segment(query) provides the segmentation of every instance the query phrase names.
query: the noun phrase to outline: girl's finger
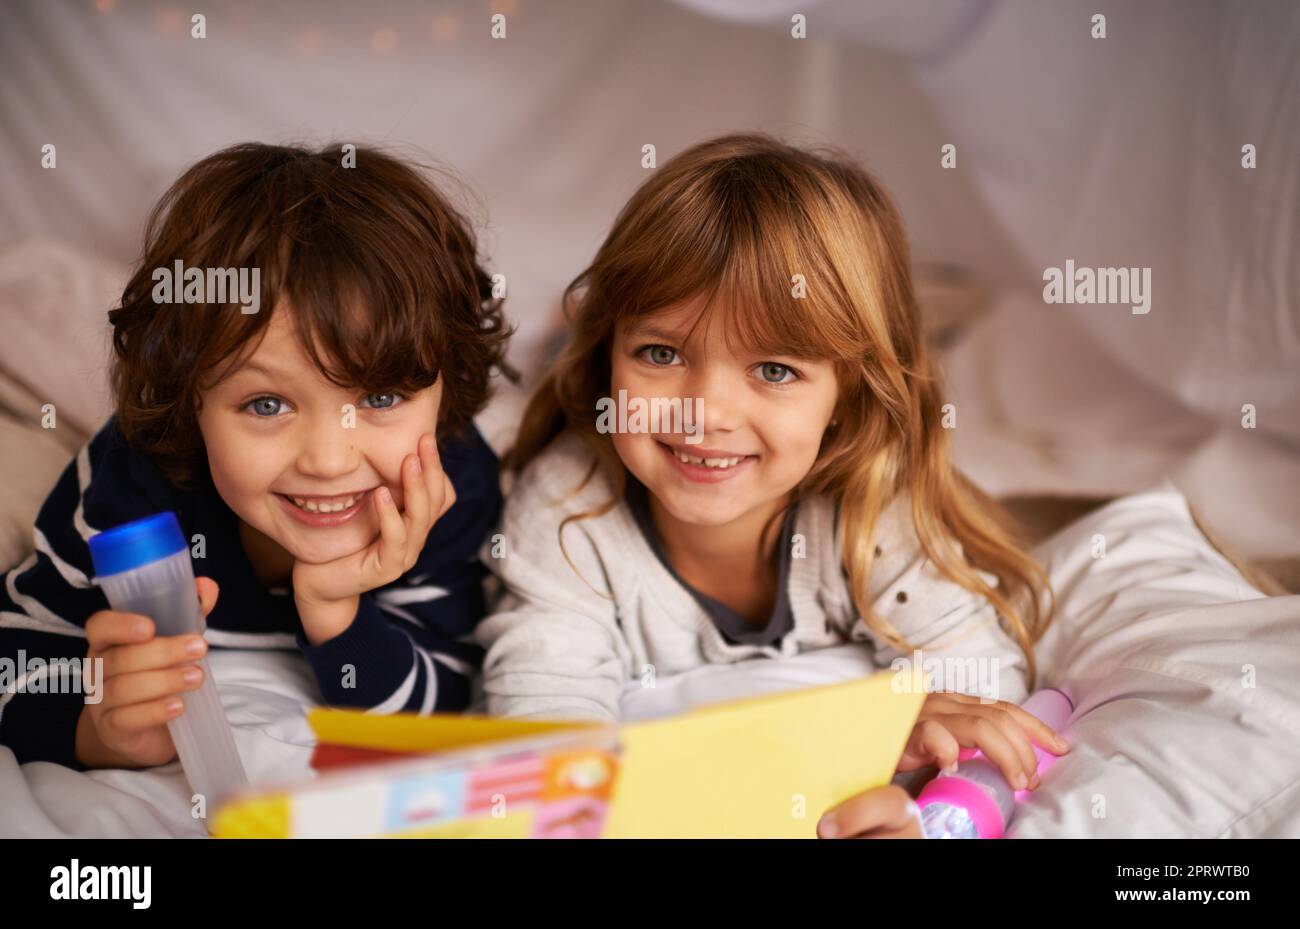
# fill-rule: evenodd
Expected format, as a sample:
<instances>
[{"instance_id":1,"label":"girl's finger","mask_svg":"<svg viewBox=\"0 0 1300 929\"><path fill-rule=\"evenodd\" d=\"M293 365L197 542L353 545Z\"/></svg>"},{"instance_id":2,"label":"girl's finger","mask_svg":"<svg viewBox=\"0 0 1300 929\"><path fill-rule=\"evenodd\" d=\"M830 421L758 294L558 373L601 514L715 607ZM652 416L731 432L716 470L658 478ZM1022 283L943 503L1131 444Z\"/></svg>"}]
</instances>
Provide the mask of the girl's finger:
<instances>
[{"instance_id":1,"label":"girl's finger","mask_svg":"<svg viewBox=\"0 0 1300 929\"><path fill-rule=\"evenodd\" d=\"M407 536L405 523L392 499L390 491L385 487L380 487L375 495L381 534L378 554L381 570L387 574L403 570Z\"/></svg>"},{"instance_id":2,"label":"girl's finger","mask_svg":"<svg viewBox=\"0 0 1300 929\"><path fill-rule=\"evenodd\" d=\"M1032 714L1013 704L1001 704L1021 728L1034 742L1045 750L1061 756L1070 750L1068 743L1052 728Z\"/></svg>"},{"instance_id":3,"label":"girl's finger","mask_svg":"<svg viewBox=\"0 0 1300 929\"><path fill-rule=\"evenodd\" d=\"M1019 709L1008 703L1000 702L977 711L977 715L984 716L997 725L1019 754L1031 788L1036 787L1038 761L1028 734L1010 710Z\"/></svg>"},{"instance_id":4,"label":"girl's finger","mask_svg":"<svg viewBox=\"0 0 1300 929\"><path fill-rule=\"evenodd\" d=\"M1070 748L1067 742L1047 724L1015 704L1004 701L1000 701L990 704L977 697L957 692L936 692L931 694L923 708L923 713L928 712L941 714L945 712L960 712L962 706L977 706L982 709L999 708L1007 712L1030 737L1035 744L1058 755L1068 752Z\"/></svg>"},{"instance_id":5,"label":"girl's finger","mask_svg":"<svg viewBox=\"0 0 1300 929\"><path fill-rule=\"evenodd\" d=\"M876 838L897 837L921 838L921 829L914 802L902 787L890 784L868 790L853 796L827 811L818 823L817 834L823 838L872 837Z\"/></svg>"},{"instance_id":6,"label":"girl's finger","mask_svg":"<svg viewBox=\"0 0 1300 929\"><path fill-rule=\"evenodd\" d=\"M1001 726L988 717L968 713L964 715L954 715L944 719L944 723L962 745L977 747L994 764L1000 769L1009 784L1016 789L1026 789L1035 775L1036 758L1026 766L1026 762L1017 747Z\"/></svg>"},{"instance_id":7,"label":"girl's finger","mask_svg":"<svg viewBox=\"0 0 1300 929\"><path fill-rule=\"evenodd\" d=\"M882 829L855 836L852 838L865 840L908 839L923 838L919 826L914 827L910 825L906 828L894 830Z\"/></svg>"},{"instance_id":8,"label":"girl's finger","mask_svg":"<svg viewBox=\"0 0 1300 929\"><path fill-rule=\"evenodd\" d=\"M958 740L943 723L935 719L926 719L917 723L909 739L906 754L922 761L922 765L931 764L943 769L957 763L960 746Z\"/></svg>"}]
</instances>

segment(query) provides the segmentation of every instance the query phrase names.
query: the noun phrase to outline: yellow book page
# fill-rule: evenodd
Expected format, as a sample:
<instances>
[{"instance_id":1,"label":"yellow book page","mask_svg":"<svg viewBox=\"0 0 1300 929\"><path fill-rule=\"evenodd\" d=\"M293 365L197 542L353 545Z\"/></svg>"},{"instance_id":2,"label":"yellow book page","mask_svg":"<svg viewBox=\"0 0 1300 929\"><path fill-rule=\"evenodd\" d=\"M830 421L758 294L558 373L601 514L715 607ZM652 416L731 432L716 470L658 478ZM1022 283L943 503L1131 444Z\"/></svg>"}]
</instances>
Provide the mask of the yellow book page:
<instances>
[{"instance_id":1,"label":"yellow book page","mask_svg":"<svg viewBox=\"0 0 1300 929\"><path fill-rule=\"evenodd\" d=\"M421 717L415 714L377 715L361 711L318 707L309 712L308 719L320 743L402 752L428 752L443 751L552 733L587 728L600 728L602 724L567 721L498 718L460 714L436 714Z\"/></svg>"},{"instance_id":2,"label":"yellow book page","mask_svg":"<svg viewBox=\"0 0 1300 929\"><path fill-rule=\"evenodd\" d=\"M732 837L813 838L820 815L828 808L854 794L889 782L925 696L923 685L889 670L862 680L729 702L660 720L625 724L620 731L624 752L604 832L605 837Z\"/></svg>"}]
</instances>

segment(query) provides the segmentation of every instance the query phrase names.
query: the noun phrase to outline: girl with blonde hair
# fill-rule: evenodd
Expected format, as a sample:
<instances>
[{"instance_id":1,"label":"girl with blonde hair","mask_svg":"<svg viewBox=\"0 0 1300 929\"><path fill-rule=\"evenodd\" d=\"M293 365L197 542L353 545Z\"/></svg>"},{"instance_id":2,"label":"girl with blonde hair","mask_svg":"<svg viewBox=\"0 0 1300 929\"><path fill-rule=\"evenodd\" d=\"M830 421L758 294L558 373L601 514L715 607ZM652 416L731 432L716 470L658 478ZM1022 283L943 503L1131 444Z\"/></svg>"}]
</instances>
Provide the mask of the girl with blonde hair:
<instances>
[{"instance_id":1,"label":"girl with blonde hair","mask_svg":"<svg viewBox=\"0 0 1300 929\"><path fill-rule=\"evenodd\" d=\"M875 179L844 156L798 149L765 136L744 133L690 147L654 173L624 207L592 263L567 289L570 342L527 408L517 442L503 463L518 474L502 521L505 557L486 559L506 586L500 609L477 628L487 649L484 683L489 711L502 715L616 719L626 685L712 663L785 656L860 640L881 668L938 658L964 678L927 683L927 699L898 770L955 764L960 749L982 749L1016 787L1037 786L1031 739L1060 753L1056 734L1016 706L1035 687L1034 645L1050 619L1046 573L1018 546L1007 514L952 466L939 376L924 341L901 217ZM896 813L897 794L864 793L823 824L822 834L862 833ZM657 404L671 422L639 414Z\"/></svg>"}]
</instances>

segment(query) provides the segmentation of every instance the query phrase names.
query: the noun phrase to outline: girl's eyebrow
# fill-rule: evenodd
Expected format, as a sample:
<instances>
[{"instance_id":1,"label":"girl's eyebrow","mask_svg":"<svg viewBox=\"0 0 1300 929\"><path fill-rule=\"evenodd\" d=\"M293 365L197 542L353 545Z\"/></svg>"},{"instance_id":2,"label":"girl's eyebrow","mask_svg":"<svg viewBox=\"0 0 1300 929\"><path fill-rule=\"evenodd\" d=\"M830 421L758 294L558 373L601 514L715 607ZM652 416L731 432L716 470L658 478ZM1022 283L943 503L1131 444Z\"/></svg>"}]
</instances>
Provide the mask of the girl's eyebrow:
<instances>
[{"instance_id":1,"label":"girl's eyebrow","mask_svg":"<svg viewBox=\"0 0 1300 929\"><path fill-rule=\"evenodd\" d=\"M634 325L629 328L626 333L627 338L632 339L644 338L661 340L665 342L673 342L680 341L680 335L651 326Z\"/></svg>"}]
</instances>

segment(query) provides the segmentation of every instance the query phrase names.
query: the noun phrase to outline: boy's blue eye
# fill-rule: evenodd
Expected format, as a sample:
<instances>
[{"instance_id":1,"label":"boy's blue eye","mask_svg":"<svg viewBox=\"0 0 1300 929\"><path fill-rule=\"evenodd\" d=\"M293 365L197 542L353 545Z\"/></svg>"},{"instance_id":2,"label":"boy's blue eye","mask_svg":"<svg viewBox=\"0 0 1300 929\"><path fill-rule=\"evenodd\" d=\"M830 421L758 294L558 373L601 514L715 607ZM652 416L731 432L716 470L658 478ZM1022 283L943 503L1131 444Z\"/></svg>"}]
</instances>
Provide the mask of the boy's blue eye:
<instances>
[{"instance_id":1,"label":"boy's blue eye","mask_svg":"<svg viewBox=\"0 0 1300 929\"><path fill-rule=\"evenodd\" d=\"M260 418L273 418L278 412L283 403L279 398L272 396L262 396L254 399L245 405L245 410L252 406L254 415ZM272 405L268 408L267 404Z\"/></svg>"},{"instance_id":2,"label":"boy's blue eye","mask_svg":"<svg viewBox=\"0 0 1300 929\"><path fill-rule=\"evenodd\" d=\"M375 409L391 409L402 402L400 395L394 394L369 394L365 399L376 398L381 398L381 401L371 407Z\"/></svg>"},{"instance_id":3,"label":"boy's blue eye","mask_svg":"<svg viewBox=\"0 0 1300 929\"><path fill-rule=\"evenodd\" d=\"M638 353L652 364L658 366L670 366L677 357L677 352L669 346L656 344L642 347Z\"/></svg>"}]
</instances>

